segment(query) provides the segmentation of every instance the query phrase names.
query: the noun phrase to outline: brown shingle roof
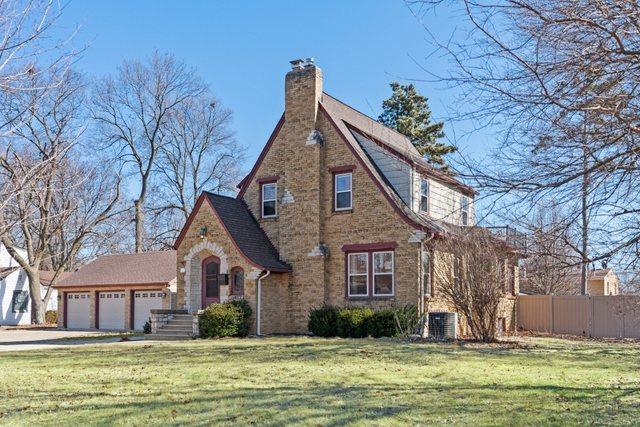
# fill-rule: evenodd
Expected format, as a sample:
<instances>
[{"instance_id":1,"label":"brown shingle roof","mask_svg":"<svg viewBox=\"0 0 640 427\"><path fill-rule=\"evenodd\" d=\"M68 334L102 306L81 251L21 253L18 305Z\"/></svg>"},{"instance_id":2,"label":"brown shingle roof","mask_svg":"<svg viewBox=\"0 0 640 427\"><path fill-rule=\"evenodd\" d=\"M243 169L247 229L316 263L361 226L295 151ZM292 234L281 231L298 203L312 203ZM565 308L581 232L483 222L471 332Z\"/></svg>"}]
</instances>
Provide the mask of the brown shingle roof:
<instances>
[{"instance_id":1,"label":"brown shingle roof","mask_svg":"<svg viewBox=\"0 0 640 427\"><path fill-rule=\"evenodd\" d=\"M161 284L167 284L176 279L177 262L175 250L150 252L108 255L102 256L85 265L56 284L55 287L114 285Z\"/></svg>"},{"instance_id":2,"label":"brown shingle roof","mask_svg":"<svg viewBox=\"0 0 640 427\"><path fill-rule=\"evenodd\" d=\"M45 285L50 286L52 281L54 277L55 271L47 270L40 270L39 272L40 280L41 284ZM57 282L60 282L71 274L70 272L61 272L58 276L57 278Z\"/></svg>"}]
</instances>

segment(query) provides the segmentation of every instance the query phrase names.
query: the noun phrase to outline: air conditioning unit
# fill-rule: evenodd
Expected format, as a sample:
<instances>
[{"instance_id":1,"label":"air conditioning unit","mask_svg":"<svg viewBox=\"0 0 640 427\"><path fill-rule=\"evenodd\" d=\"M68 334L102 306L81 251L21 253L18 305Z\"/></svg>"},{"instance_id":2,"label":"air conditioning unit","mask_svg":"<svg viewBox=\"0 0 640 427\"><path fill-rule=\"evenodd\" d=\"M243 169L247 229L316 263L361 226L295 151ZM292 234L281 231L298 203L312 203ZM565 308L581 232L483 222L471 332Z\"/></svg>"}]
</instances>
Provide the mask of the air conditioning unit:
<instances>
[{"instance_id":1,"label":"air conditioning unit","mask_svg":"<svg viewBox=\"0 0 640 427\"><path fill-rule=\"evenodd\" d=\"M442 340L449 339L457 339L457 325L458 321L457 317L457 313L451 312L428 312L428 325L429 337Z\"/></svg>"}]
</instances>

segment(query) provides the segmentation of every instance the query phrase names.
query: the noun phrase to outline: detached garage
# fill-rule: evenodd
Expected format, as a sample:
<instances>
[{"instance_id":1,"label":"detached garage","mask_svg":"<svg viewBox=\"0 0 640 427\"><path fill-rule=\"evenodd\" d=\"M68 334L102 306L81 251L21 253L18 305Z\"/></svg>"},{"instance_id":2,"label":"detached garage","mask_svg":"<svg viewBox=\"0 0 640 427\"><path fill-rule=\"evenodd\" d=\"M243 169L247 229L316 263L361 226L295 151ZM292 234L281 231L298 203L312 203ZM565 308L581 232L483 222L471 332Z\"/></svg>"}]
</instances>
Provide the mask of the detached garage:
<instances>
[{"instance_id":1,"label":"detached garage","mask_svg":"<svg viewBox=\"0 0 640 427\"><path fill-rule=\"evenodd\" d=\"M142 330L149 318L151 309L171 309L175 305L176 269L176 251L158 251L144 253L109 255L100 257L82 267L55 285L59 293L58 316L58 325L63 328L76 329L128 330Z\"/></svg>"}]
</instances>

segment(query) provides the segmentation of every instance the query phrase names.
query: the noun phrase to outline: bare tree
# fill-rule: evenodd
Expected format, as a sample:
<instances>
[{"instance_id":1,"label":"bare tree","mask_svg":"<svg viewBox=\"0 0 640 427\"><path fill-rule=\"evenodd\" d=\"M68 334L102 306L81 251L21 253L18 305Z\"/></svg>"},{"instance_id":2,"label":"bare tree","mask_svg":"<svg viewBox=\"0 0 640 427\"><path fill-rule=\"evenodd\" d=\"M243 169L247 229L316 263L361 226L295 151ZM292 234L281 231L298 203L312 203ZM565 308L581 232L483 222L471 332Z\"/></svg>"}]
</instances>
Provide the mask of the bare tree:
<instances>
[{"instance_id":1,"label":"bare tree","mask_svg":"<svg viewBox=\"0 0 640 427\"><path fill-rule=\"evenodd\" d=\"M42 90L46 88L42 85L56 86L60 79L50 79L55 75L62 77L75 53L68 49L70 38L58 40L50 36L51 30L59 18L64 6L55 1L21 0L0 0L0 93L4 101L0 105L0 138L8 136L12 127L19 126L20 117L26 112L22 109L6 108L8 106L15 107L15 105L6 102L8 96L20 94L34 90ZM0 178L0 212L9 204L14 203L14 197L24 187ZM44 163L40 162L32 165L32 169L23 175L22 179L27 181L38 175ZM1 157L8 158L12 149L10 138L3 138ZM48 76L43 79L37 79L38 75ZM0 228L0 235L8 230ZM45 62L42 57L48 58Z\"/></svg>"},{"instance_id":2,"label":"bare tree","mask_svg":"<svg viewBox=\"0 0 640 427\"><path fill-rule=\"evenodd\" d=\"M507 290L505 286L505 259L510 255L506 246L491 235L486 229L472 227L462 229L449 239L438 240L434 245L434 252L437 257L435 266L433 270L435 282L439 293L452 309L462 315L470 333L475 339L487 342L495 341L497 333L498 308Z\"/></svg>"},{"instance_id":3,"label":"bare tree","mask_svg":"<svg viewBox=\"0 0 640 427\"><path fill-rule=\"evenodd\" d=\"M45 265L54 269L54 282L61 272L69 268L89 234L101 224L112 217L119 195L119 180L106 169L102 170L82 161L82 150L78 150L78 142L83 130L84 83L77 73L66 71L61 81L53 87L44 81L40 89L6 96L3 101L11 105L6 110L9 115L18 108L26 111L19 122L6 137L11 139L13 148L8 155L0 158L0 172L3 181L16 190L14 202L6 205L0 213L0 228L9 229L0 238L9 253L25 271L29 281L33 322L39 324L44 323L45 309L51 294L51 286L41 299L39 270ZM37 87L39 80L46 78L41 75L33 77L36 81L33 87ZM31 172L39 164L40 173L31 177ZM26 251L26 257L22 255L21 247Z\"/></svg>"},{"instance_id":4,"label":"bare tree","mask_svg":"<svg viewBox=\"0 0 640 427\"><path fill-rule=\"evenodd\" d=\"M551 204L540 205L532 220L521 224L528 234L527 257L523 263L523 276L520 285L521 290L535 294L576 294L575 271L575 265L581 262L580 255L573 249L577 246L575 228L571 226L572 221L568 220L559 207Z\"/></svg>"},{"instance_id":5,"label":"bare tree","mask_svg":"<svg viewBox=\"0 0 640 427\"><path fill-rule=\"evenodd\" d=\"M563 205L573 205L581 223L582 237L578 249L581 256L583 287L586 281L586 267L589 262L617 257L633 264L638 260L640 236L640 195L634 190L638 185L640 86L640 71L637 66L640 59L640 5L636 2L617 0L531 0L498 2L461 0L449 1L408 1L415 14L427 13L430 7L446 3L459 7L465 18L466 31L441 43L434 39L438 46L454 63L451 73L435 77L457 89L462 99L456 105L469 107L457 117L472 119L484 126L495 126L502 131L502 143L485 164L462 161L469 174L483 188L498 196L504 208L509 207L525 216L540 200L553 199Z\"/></svg>"},{"instance_id":6,"label":"bare tree","mask_svg":"<svg viewBox=\"0 0 640 427\"><path fill-rule=\"evenodd\" d=\"M158 170L161 152L168 150L169 139L167 132L168 123L173 113L179 109L182 104L205 93L206 87L193 71L170 55L155 53L147 62L126 61L120 66L116 75L104 78L96 87L94 91L93 115L98 125L98 142L113 154L128 175L133 178L133 183L137 196L133 202L135 233L135 251L140 252L145 249L146 243L145 229L148 225L145 221L148 195L154 180L154 172Z\"/></svg>"},{"instance_id":7,"label":"bare tree","mask_svg":"<svg viewBox=\"0 0 640 427\"><path fill-rule=\"evenodd\" d=\"M154 219L153 223L161 225L163 231L155 236L158 241L170 246L190 213L199 195L205 190L221 193L232 193L241 177L240 165L243 159L243 149L237 144L229 127L232 113L210 97L205 95L187 100L173 110L166 127L166 143L160 148L156 173L158 178L151 202Z\"/></svg>"}]
</instances>

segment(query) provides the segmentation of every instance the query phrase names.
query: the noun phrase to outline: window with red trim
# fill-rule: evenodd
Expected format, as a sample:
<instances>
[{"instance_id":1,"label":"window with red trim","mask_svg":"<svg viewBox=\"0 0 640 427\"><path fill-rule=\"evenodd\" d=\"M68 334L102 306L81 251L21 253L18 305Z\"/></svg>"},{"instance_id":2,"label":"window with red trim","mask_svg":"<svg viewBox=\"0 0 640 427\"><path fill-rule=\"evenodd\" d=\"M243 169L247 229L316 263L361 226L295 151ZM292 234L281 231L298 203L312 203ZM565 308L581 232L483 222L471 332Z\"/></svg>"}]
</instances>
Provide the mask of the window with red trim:
<instances>
[{"instance_id":1,"label":"window with red trim","mask_svg":"<svg viewBox=\"0 0 640 427\"><path fill-rule=\"evenodd\" d=\"M338 173L334 174L334 210L339 211L352 210L352 172L346 172L344 173Z\"/></svg>"},{"instance_id":2,"label":"window with red trim","mask_svg":"<svg viewBox=\"0 0 640 427\"><path fill-rule=\"evenodd\" d=\"M242 268L236 267L232 271L232 284L231 295L244 295L244 272Z\"/></svg>"},{"instance_id":3,"label":"window with red trim","mask_svg":"<svg viewBox=\"0 0 640 427\"><path fill-rule=\"evenodd\" d=\"M372 297L394 297L395 289L394 264L394 250L372 250L360 250L346 253L346 273L347 297L351 298Z\"/></svg>"},{"instance_id":4,"label":"window with red trim","mask_svg":"<svg viewBox=\"0 0 640 427\"><path fill-rule=\"evenodd\" d=\"M277 182L272 182L270 183L265 183L261 184L261 204L262 202L261 210L262 218L273 218L277 216Z\"/></svg>"}]
</instances>

